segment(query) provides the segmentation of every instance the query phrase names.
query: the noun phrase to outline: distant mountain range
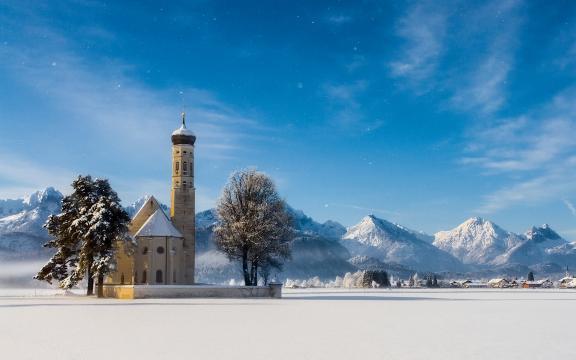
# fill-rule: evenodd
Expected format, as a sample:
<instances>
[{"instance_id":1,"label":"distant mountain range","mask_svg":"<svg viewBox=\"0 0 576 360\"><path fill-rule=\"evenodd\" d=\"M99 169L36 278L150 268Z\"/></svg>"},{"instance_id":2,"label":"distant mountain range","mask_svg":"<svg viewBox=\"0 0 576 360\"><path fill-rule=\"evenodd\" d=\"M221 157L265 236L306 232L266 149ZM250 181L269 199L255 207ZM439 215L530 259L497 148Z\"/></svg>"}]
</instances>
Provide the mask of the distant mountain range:
<instances>
[{"instance_id":1,"label":"distant mountain range","mask_svg":"<svg viewBox=\"0 0 576 360\"><path fill-rule=\"evenodd\" d=\"M468 272L487 276L498 275L522 275L531 270L543 273L560 273L567 267L576 268L576 242L569 243L547 225L533 227L524 234L516 234L505 230L490 221L478 217L469 219L452 230L441 231L432 236L370 215L365 217L357 224L347 229L339 223L332 221L318 223L301 211L288 208L294 220L294 228L297 235L292 247L292 258L286 262L282 271L271 276L279 278L297 278L302 279L317 276L324 280L362 269L384 269L397 276L405 277L416 271L443 273L462 276ZM14 200L0 200L0 260L25 260L46 258L51 254L41 246L50 238L42 226L50 215L59 212L63 194L52 188L36 192L25 198ZM216 211L212 209L198 213L196 219L197 239L196 243L198 280L204 282L226 282L231 279L241 279L238 266L229 262L225 255L218 251L213 240L213 231L218 222ZM144 197L125 208L130 215L134 215L148 197ZM169 212L168 207L164 205L164 211Z\"/></svg>"},{"instance_id":2,"label":"distant mountain range","mask_svg":"<svg viewBox=\"0 0 576 360\"><path fill-rule=\"evenodd\" d=\"M24 258L28 259L49 256L49 252L41 246L49 239L47 231L42 227L50 215L60 212L62 194L53 188L49 188L34 193L25 198L14 200L0 200L0 259L20 259Z\"/></svg>"}]
</instances>

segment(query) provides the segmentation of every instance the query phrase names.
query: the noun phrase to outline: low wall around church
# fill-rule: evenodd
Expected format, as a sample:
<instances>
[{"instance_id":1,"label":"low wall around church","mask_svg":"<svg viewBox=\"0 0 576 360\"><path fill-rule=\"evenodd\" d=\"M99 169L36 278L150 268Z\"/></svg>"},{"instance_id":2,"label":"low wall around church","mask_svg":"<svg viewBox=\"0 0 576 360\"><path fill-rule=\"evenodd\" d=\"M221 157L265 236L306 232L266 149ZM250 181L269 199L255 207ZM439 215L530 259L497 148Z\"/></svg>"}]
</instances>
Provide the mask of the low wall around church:
<instances>
[{"instance_id":1,"label":"low wall around church","mask_svg":"<svg viewBox=\"0 0 576 360\"><path fill-rule=\"evenodd\" d=\"M282 284L271 284L267 286L235 286L213 285L110 285L104 284L104 297L108 298L129 299L162 298L282 298Z\"/></svg>"}]
</instances>

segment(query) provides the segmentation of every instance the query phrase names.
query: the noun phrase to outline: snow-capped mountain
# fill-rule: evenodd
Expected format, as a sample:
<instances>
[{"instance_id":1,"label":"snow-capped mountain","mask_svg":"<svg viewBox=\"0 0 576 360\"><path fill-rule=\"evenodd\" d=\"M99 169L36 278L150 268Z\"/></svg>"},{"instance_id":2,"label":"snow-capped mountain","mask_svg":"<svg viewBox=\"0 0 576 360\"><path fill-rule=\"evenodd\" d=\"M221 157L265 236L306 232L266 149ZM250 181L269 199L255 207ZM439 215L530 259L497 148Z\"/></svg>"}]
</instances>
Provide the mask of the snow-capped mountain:
<instances>
[{"instance_id":1,"label":"snow-capped mountain","mask_svg":"<svg viewBox=\"0 0 576 360\"><path fill-rule=\"evenodd\" d=\"M466 221L454 229L447 231L442 231L435 234L435 238L433 245L451 254L460 260L465 264L490 264L499 256L505 253L510 249L524 241L524 237L504 230L490 221L478 217L474 217Z\"/></svg>"},{"instance_id":2,"label":"snow-capped mountain","mask_svg":"<svg viewBox=\"0 0 576 360\"><path fill-rule=\"evenodd\" d=\"M137 213L140 208L153 196L151 195L144 195L146 196L141 197L131 204L123 208L125 209L125 210L131 218ZM163 211L167 214L169 214L170 210L168 206L164 204L160 203L160 205Z\"/></svg>"},{"instance_id":3,"label":"snow-capped mountain","mask_svg":"<svg viewBox=\"0 0 576 360\"><path fill-rule=\"evenodd\" d=\"M524 240L511 248L501 255L495 258L492 263L496 265L509 264L519 264L528 266L540 264L548 262L548 251L560 251L563 245L567 245L569 243L560 236L546 224L540 227L533 227L524 234ZM558 247L560 247L556 250L552 250Z\"/></svg>"},{"instance_id":4,"label":"snow-capped mountain","mask_svg":"<svg viewBox=\"0 0 576 360\"><path fill-rule=\"evenodd\" d=\"M217 213L215 209L210 209L197 213L195 219L196 227L196 252L202 252L212 250L216 250L216 247L213 241L213 232L218 223Z\"/></svg>"},{"instance_id":5,"label":"snow-capped mountain","mask_svg":"<svg viewBox=\"0 0 576 360\"><path fill-rule=\"evenodd\" d=\"M27 197L22 199L10 200L4 200L0 202L0 206L2 210L3 217L0 217L0 257L17 259L44 256L48 254L47 250L41 246L49 239L47 231L43 227L49 216L60 211L62 194L53 188L51 187L35 192Z\"/></svg>"},{"instance_id":6,"label":"snow-capped mountain","mask_svg":"<svg viewBox=\"0 0 576 360\"><path fill-rule=\"evenodd\" d=\"M296 237L293 243L292 259L287 261L279 278L308 278L316 275L327 279L358 269L382 269L401 276L414 271L469 271L463 264L480 265L475 271L495 271L502 274L514 272L521 274L528 268L538 271L554 271L567 267L576 268L576 242L570 243L563 239L547 225L532 228L522 236L506 231L489 221L479 218L472 218L453 230L440 232L432 236L368 215L357 225L347 230L337 222L329 221L318 223L301 211L288 207L293 218ZM49 216L59 212L62 194L51 187L21 199L9 200L0 200L0 259L36 259L48 257L51 251L42 247L49 237L43 226ZM230 263L224 254L218 251L213 241L213 232L218 222L216 211L211 209L196 214L197 270L200 282L222 282L232 278L240 278L237 264ZM150 196L145 196L125 208L133 216ZM169 208L165 205L161 206L168 214Z\"/></svg>"},{"instance_id":7,"label":"snow-capped mountain","mask_svg":"<svg viewBox=\"0 0 576 360\"><path fill-rule=\"evenodd\" d=\"M545 249L546 257L546 261L549 263L559 264L563 268L567 266L573 269L576 268L576 242L567 243L551 248Z\"/></svg>"},{"instance_id":8,"label":"snow-capped mountain","mask_svg":"<svg viewBox=\"0 0 576 360\"><path fill-rule=\"evenodd\" d=\"M546 224L538 228L534 227L525 233L525 241L515 246L494 261L495 265L506 264L518 264L545 269L565 269L566 266L571 267L576 267L576 242L571 243L564 239L560 236Z\"/></svg>"},{"instance_id":9,"label":"snow-capped mountain","mask_svg":"<svg viewBox=\"0 0 576 360\"><path fill-rule=\"evenodd\" d=\"M462 270L463 266L458 260L451 255L422 240L421 236L417 233L404 227L370 215L363 218L360 223L349 228L341 241L353 256L367 256L383 262L401 264L418 270L435 271L457 271Z\"/></svg>"},{"instance_id":10,"label":"snow-capped mountain","mask_svg":"<svg viewBox=\"0 0 576 360\"><path fill-rule=\"evenodd\" d=\"M306 235L315 235L330 239L339 239L346 233L346 228L337 222L329 220L323 223L319 223L315 221L300 210L296 210L288 206L288 211L293 219L295 230L301 234Z\"/></svg>"}]
</instances>

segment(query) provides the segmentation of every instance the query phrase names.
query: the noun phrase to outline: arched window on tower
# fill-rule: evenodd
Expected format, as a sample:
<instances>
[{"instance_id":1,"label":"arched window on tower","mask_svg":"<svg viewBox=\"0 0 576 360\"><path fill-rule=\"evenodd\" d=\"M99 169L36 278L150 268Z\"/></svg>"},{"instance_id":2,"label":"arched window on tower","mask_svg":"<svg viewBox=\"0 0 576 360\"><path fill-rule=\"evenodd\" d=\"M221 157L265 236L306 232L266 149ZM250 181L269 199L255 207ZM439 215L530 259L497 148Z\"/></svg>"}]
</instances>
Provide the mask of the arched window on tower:
<instances>
[{"instance_id":1,"label":"arched window on tower","mask_svg":"<svg viewBox=\"0 0 576 360\"><path fill-rule=\"evenodd\" d=\"M183 162L183 174L186 175L187 175L188 168L187 164L188 166L187 162Z\"/></svg>"},{"instance_id":2,"label":"arched window on tower","mask_svg":"<svg viewBox=\"0 0 576 360\"><path fill-rule=\"evenodd\" d=\"M157 270L156 273L156 283L163 283L163 274L161 270Z\"/></svg>"},{"instance_id":3,"label":"arched window on tower","mask_svg":"<svg viewBox=\"0 0 576 360\"><path fill-rule=\"evenodd\" d=\"M176 161L175 164L175 171L176 175L178 175L180 167L180 165L179 161Z\"/></svg>"},{"instance_id":4,"label":"arched window on tower","mask_svg":"<svg viewBox=\"0 0 576 360\"><path fill-rule=\"evenodd\" d=\"M143 284L147 283L147 272L148 271L144 270L142 276L142 282Z\"/></svg>"}]
</instances>

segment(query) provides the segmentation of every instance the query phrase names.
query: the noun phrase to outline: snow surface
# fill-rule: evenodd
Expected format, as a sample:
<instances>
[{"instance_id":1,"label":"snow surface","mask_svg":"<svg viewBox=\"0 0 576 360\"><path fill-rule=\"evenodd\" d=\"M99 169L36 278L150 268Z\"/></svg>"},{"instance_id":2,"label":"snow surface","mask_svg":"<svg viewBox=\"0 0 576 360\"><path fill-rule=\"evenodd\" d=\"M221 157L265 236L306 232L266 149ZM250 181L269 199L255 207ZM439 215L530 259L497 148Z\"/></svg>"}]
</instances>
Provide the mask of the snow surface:
<instances>
[{"instance_id":1,"label":"snow surface","mask_svg":"<svg viewBox=\"0 0 576 360\"><path fill-rule=\"evenodd\" d=\"M4 359L24 359L98 360L107 359L248 359L252 360L313 359L409 360L414 359L470 359L545 359L566 360L576 358L576 348L573 337L574 325L571 315L576 299L576 291L568 290L365 290L297 289L286 290L284 299L153 299L133 301L89 298L77 296L15 297L14 291L5 297L0 289L0 347Z\"/></svg>"}]
</instances>

